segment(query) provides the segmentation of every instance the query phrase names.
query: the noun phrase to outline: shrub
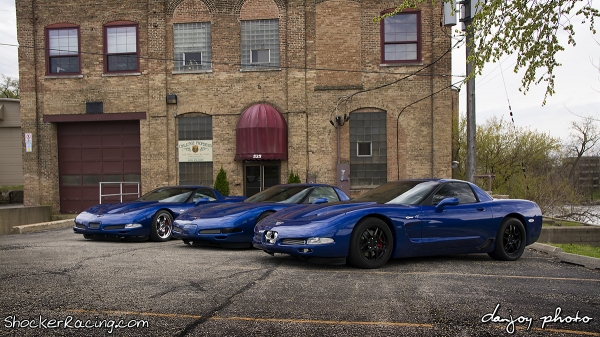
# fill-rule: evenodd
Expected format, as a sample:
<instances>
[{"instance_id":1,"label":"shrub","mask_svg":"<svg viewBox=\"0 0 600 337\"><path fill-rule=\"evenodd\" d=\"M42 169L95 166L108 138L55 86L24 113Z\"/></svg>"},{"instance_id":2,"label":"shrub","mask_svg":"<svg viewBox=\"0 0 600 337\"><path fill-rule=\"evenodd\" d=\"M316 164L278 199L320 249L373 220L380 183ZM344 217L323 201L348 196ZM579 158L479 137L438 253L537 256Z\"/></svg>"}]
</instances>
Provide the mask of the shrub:
<instances>
[{"instance_id":1,"label":"shrub","mask_svg":"<svg viewBox=\"0 0 600 337\"><path fill-rule=\"evenodd\" d=\"M220 193L224 196L229 196L230 191L229 187L229 183L227 179L227 175L222 166L221 166L220 170L217 176L214 184L214 188Z\"/></svg>"},{"instance_id":2,"label":"shrub","mask_svg":"<svg viewBox=\"0 0 600 337\"><path fill-rule=\"evenodd\" d=\"M288 179L288 182L289 184L294 183L301 183L300 177L296 174L293 172L293 168L290 172Z\"/></svg>"}]
</instances>

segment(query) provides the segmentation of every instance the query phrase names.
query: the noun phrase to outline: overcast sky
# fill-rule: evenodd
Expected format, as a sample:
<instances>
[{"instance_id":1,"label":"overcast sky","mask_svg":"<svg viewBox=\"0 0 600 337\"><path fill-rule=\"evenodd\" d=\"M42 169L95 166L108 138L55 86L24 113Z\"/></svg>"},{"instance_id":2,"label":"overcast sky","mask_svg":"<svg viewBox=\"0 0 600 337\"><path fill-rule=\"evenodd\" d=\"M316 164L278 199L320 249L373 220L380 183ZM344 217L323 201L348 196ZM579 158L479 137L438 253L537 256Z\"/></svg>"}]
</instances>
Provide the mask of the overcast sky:
<instances>
[{"instance_id":1,"label":"overcast sky","mask_svg":"<svg viewBox=\"0 0 600 337\"><path fill-rule=\"evenodd\" d=\"M513 56L504 57L500 63L486 65L483 74L476 79L476 114L477 124L481 124L493 116L510 121L509 102L512 109L515 124L520 127L526 127L564 139L568 138L570 132L569 127L573 121L580 120L576 115L600 117L600 38L600 34L593 35L586 26L578 26L576 32L576 46L567 46L565 51L559 54L558 59L563 65L555 70L556 94L548 98L546 105L542 106L545 89L544 85L532 86L529 92L525 95L519 91L521 76L512 72L517 58ZM0 0L0 74L18 79L18 72L15 0ZM464 47L453 52L453 75L465 75L465 52ZM460 94L460 115L466 115L466 87L462 86ZM455 77L453 83L461 78Z\"/></svg>"}]
</instances>

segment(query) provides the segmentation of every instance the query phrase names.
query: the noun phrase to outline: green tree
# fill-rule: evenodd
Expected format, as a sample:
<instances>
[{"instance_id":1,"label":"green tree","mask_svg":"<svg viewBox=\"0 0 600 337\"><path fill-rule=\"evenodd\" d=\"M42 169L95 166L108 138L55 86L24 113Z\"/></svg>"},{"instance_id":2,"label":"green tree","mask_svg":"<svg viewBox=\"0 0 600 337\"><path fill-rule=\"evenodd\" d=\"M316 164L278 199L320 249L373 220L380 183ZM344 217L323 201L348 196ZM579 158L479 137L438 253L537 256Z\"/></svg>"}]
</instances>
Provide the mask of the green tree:
<instances>
[{"instance_id":1,"label":"green tree","mask_svg":"<svg viewBox=\"0 0 600 337\"><path fill-rule=\"evenodd\" d=\"M546 93L543 104L546 98L554 93L554 68L561 65L556 59L556 55L564 49L557 37L558 31L564 31L567 36L567 44L575 45L575 30L572 21L576 19L588 24L590 29L595 35L594 19L600 16L600 9L594 8L591 0L561 0L527 1L488 0L480 1L481 9L474 17L470 26L474 37L472 44L473 51L469 57L469 61L473 61L474 73L469 75L481 74L483 68L486 63L499 61L503 56L516 54L518 58L513 71L525 70L521 83L521 90L527 92L532 84L546 83ZM438 0L404 0L395 11L373 19L378 21L385 17L394 15L400 12L405 8L415 8L424 3L437 4ZM449 2L452 0L439 0L443 2Z\"/></svg>"},{"instance_id":2,"label":"green tree","mask_svg":"<svg viewBox=\"0 0 600 337\"><path fill-rule=\"evenodd\" d=\"M0 82L0 98L10 98L19 99L19 83L18 79L13 79L10 77L3 75L1 75L2 78Z\"/></svg>"},{"instance_id":3,"label":"green tree","mask_svg":"<svg viewBox=\"0 0 600 337\"><path fill-rule=\"evenodd\" d=\"M536 201L542 207L550 207L559 202L572 198L574 193L560 167L560 140L552 137L547 134L523 128L519 128L504 120L493 117L489 119L482 125L478 125L476 137L477 146L476 161L476 175L493 175L492 190L493 194L505 194L513 198L522 198ZM458 178L464 179L465 175L466 149L466 142L459 142L459 149L455 151L455 158L459 163L457 170ZM466 139L465 118L461 118L455 138ZM487 180L480 179L476 182L482 187L487 189Z\"/></svg>"},{"instance_id":4,"label":"green tree","mask_svg":"<svg viewBox=\"0 0 600 337\"><path fill-rule=\"evenodd\" d=\"M295 183L301 183L300 176L299 178L298 174L293 172L293 168L291 171L290 169L290 173L288 177L288 184Z\"/></svg>"},{"instance_id":5,"label":"green tree","mask_svg":"<svg viewBox=\"0 0 600 337\"><path fill-rule=\"evenodd\" d=\"M229 185L229 181L227 180L227 176L225 171L222 166L221 166L220 170L217 176L214 184L214 188L220 193L224 196L229 196L230 192Z\"/></svg>"}]
</instances>

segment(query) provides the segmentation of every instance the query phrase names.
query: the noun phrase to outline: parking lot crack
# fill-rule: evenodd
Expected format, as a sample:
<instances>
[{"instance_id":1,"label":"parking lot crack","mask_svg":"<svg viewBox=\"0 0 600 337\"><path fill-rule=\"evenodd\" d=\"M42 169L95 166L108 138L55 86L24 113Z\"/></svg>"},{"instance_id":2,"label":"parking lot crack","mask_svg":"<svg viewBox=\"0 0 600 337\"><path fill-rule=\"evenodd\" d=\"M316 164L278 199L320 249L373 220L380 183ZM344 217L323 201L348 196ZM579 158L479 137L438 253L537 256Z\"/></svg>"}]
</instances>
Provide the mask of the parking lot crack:
<instances>
[{"instance_id":1,"label":"parking lot crack","mask_svg":"<svg viewBox=\"0 0 600 337\"><path fill-rule=\"evenodd\" d=\"M177 335L179 337L187 336L191 332L198 326L209 320L218 312L226 308L233 303L233 298L245 292L250 289L256 284L266 279L276 270L277 266L276 267L270 268L259 277L258 278L247 283L237 291L230 296L220 304L207 311L206 313L202 314L200 318L189 324L185 328L182 332Z\"/></svg>"}]
</instances>

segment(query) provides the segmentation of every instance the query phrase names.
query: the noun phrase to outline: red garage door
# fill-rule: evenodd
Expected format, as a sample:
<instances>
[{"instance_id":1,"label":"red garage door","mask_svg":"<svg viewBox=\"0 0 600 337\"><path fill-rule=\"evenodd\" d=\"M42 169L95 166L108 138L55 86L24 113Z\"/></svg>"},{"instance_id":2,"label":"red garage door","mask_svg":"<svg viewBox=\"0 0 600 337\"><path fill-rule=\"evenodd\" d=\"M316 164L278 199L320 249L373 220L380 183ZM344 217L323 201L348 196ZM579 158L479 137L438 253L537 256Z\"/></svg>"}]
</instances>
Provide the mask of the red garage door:
<instances>
[{"instance_id":1,"label":"red garage door","mask_svg":"<svg viewBox=\"0 0 600 337\"><path fill-rule=\"evenodd\" d=\"M141 182L140 132L138 120L129 121L77 122L57 123L58 142L60 197L60 207L61 213L78 213L89 207L99 203L99 182ZM110 201L103 198L103 203ZM134 192L128 189L124 192ZM134 196L127 199L135 199ZM107 193L104 189L102 193Z\"/></svg>"}]
</instances>

